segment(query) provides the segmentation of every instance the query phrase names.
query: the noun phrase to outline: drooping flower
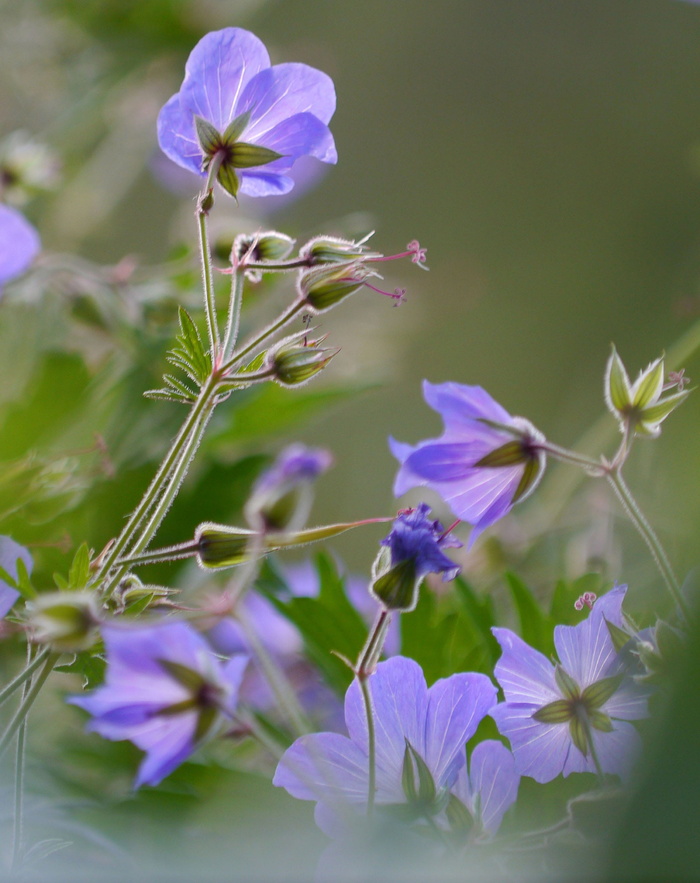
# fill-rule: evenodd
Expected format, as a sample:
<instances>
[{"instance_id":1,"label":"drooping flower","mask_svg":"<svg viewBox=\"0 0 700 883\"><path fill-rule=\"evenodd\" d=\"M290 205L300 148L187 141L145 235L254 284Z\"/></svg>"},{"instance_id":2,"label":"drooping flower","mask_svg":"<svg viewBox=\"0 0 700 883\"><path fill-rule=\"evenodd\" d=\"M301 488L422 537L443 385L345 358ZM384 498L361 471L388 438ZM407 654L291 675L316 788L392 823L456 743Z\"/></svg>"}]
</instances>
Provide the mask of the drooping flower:
<instances>
[{"instance_id":1,"label":"drooping flower","mask_svg":"<svg viewBox=\"0 0 700 883\"><path fill-rule=\"evenodd\" d=\"M0 288L7 282L23 273L30 265L40 250L40 239L36 230L19 211L6 205L0 204Z\"/></svg>"},{"instance_id":2,"label":"drooping flower","mask_svg":"<svg viewBox=\"0 0 700 883\"><path fill-rule=\"evenodd\" d=\"M479 386L466 386L451 382L434 385L425 380L423 390L426 403L442 416L445 428L442 437L421 442L414 447L389 439L391 451L401 464L394 486L394 492L398 497L415 486L429 487L441 496L459 518L473 525L470 546L481 531L506 514L516 502L523 500L534 490L542 475L545 465L545 454L541 447L544 437L530 422L520 417L512 417Z\"/></svg>"},{"instance_id":3,"label":"drooping flower","mask_svg":"<svg viewBox=\"0 0 700 883\"><path fill-rule=\"evenodd\" d=\"M554 664L508 629L492 629L504 652L495 668L495 675L505 693L505 700L490 712L502 734L510 740L518 771L544 784L561 773L566 776L573 772L596 772L598 762L602 772L627 777L640 748L640 738L630 721L647 717L647 692L633 679L628 660L615 646L620 630L626 631L621 608L626 586L618 586L596 601L587 619L575 626L556 626L553 638L560 663Z\"/></svg>"},{"instance_id":4,"label":"drooping flower","mask_svg":"<svg viewBox=\"0 0 700 883\"><path fill-rule=\"evenodd\" d=\"M17 562L20 558L26 567L27 571L31 574L33 563L32 557L26 548L17 543L9 537L0 535L0 565L12 579L17 579L18 574L17 567ZM21 594L4 580L0 578L0 618L5 617Z\"/></svg>"},{"instance_id":5,"label":"drooping flower","mask_svg":"<svg viewBox=\"0 0 700 883\"><path fill-rule=\"evenodd\" d=\"M145 784L156 785L181 763L235 711L239 687L247 661L247 656L238 655L223 663L219 661L201 636L187 623L174 622L145 627L103 627L107 659L105 684L86 697L72 696L69 701L89 712L93 717L86 728L114 741L129 740L146 752L135 782L136 787Z\"/></svg>"},{"instance_id":6,"label":"drooping flower","mask_svg":"<svg viewBox=\"0 0 700 883\"><path fill-rule=\"evenodd\" d=\"M495 702L496 690L487 676L475 673L457 674L438 681L428 690L420 665L412 660L398 656L378 664L368 683L373 705L376 736L376 786L374 801L377 809L400 806L416 818L439 814L443 811L460 769L465 764L465 745ZM343 818L364 812L368 799L369 777L369 741L366 715L359 684L354 680L347 692L345 702L345 721L350 737L334 733L317 733L301 737L284 753L272 781L299 799L318 801L315 816L318 825L331 836L338 834Z\"/></svg>"},{"instance_id":7,"label":"drooping flower","mask_svg":"<svg viewBox=\"0 0 700 883\"><path fill-rule=\"evenodd\" d=\"M245 508L247 520L257 530L293 530L302 526L308 516L312 500L312 483L332 465L332 455L324 449L307 447L301 444L292 444L283 450L269 469L265 470L255 482Z\"/></svg>"},{"instance_id":8,"label":"drooping flower","mask_svg":"<svg viewBox=\"0 0 700 883\"><path fill-rule=\"evenodd\" d=\"M288 173L297 157L310 156L327 163L336 163L337 155L328 124L335 110L335 93L332 81L326 74L304 64L290 63L272 66L265 46L254 34L239 28L226 28L203 36L190 54L182 87L163 107L158 118L158 137L161 148L174 162L202 176L217 153L221 162L217 180L234 196L239 192L251 196L280 195L292 189L294 182Z\"/></svg>"},{"instance_id":9,"label":"drooping flower","mask_svg":"<svg viewBox=\"0 0 700 883\"><path fill-rule=\"evenodd\" d=\"M493 740L486 740L478 744L473 751L467 768L466 764L460 771L452 792L467 809L476 827L476 833L495 834L500 827L504 814L517 798L520 775L516 770L515 761L511 752L500 742Z\"/></svg>"},{"instance_id":10,"label":"drooping flower","mask_svg":"<svg viewBox=\"0 0 700 883\"><path fill-rule=\"evenodd\" d=\"M441 573L444 581L453 580L461 568L443 554L443 549L463 545L445 529L440 522L427 518L430 508L426 503L420 503L415 509L407 510L399 514L389 534L380 542L383 549L375 562L373 570L373 581L369 591L388 609L410 611L416 606L419 585L428 573Z\"/></svg>"}]
</instances>

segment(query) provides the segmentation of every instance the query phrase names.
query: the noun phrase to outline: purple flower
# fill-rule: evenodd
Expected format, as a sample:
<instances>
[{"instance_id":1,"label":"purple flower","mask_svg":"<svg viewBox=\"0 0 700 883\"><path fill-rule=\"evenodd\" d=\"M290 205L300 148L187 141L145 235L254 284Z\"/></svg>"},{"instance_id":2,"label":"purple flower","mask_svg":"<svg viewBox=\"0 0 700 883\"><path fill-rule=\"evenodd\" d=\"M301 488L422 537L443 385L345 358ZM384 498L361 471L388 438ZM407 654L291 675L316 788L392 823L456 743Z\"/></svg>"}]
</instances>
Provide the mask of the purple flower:
<instances>
[{"instance_id":1,"label":"purple flower","mask_svg":"<svg viewBox=\"0 0 700 883\"><path fill-rule=\"evenodd\" d=\"M332 455L324 449L307 447L301 444L292 444L283 450L271 467L262 473L255 483L245 509L247 520L257 530L295 530L301 527L308 516L312 500L311 487L316 478L329 468L332 462Z\"/></svg>"},{"instance_id":2,"label":"purple flower","mask_svg":"<svg viewBox=\"0 0 700 883\"><path fill-rule=\"evenodd\" d=\"M33 560L28 550L7 536L0 536L0 566L14 579L18 577L17 562L21 558L27 569L28 573L32 572ZM5 581L0 578L0 618L5 617L21 594Z\"/></svg>"},{"instance_id":3,"label":"purple flower","mask_svg":"<svg viewBox=\"0 0 700 883\"><path fill-rule=\"evenodd\" d=\"M459 518L475 526L470 538L470 546L482 530L506 514L515 503L529 495L540 480L545 464L545 456L539 445L545 438L524 418L511 416L480 387L448 383L434 385L425 381L423 387L424 396L428 404L442 416L446 430L440 438L421 442L414 447L389 439L392 452L401 464L394 486L394 492L398 497L414 486L427 486L441 496Z\"/></svg>"},{"instance_id":4,"label":"purple flower","mask_svg":"<svg viewBox=\"0 0 700 883\"><path fill-rule=\"evenodd\" d=\"M465 761L465 745L494 703L497 691L487 676L475 673L459 674L438 681L428 690L420 665L412 660L399 656L378 664L368 683L373 702L376 737L376 780L375 803L378 808L407 804L420 815L436 814L444 808L447 795ZM345 719L349 737L334 733L318 733L301 737L283 754L272 783L284 788L295 798L318 801L315 817L318 825L331 836L341 832L343 818L363 812L368 800L369 776L368 734L364 703L358 683L354 681L346 692ZM433 801L428 804L423 799L426 769L433 787Z\"/></svg>"},{"instance_id":5,"label":"purple flower","mask_svg":"<svg viewBox=\"0 0 700 883\"><path fill-rule=\"evenodd\" d=\"M30 265L40 250L40 241L38 233L20 212L6 205L0 204L0 287L13 278L23 273Z\"/></svg>"},{"instance_id":6,"label":"purple flower","mask_svg":"<svg viewBox=\"0 0 700 883\"><path fill-rule=\"evenodd\" d=\"M332 81L327 75L304 64L290 63L271 66L269 56L262 42L250 32L239 28L228 28L205 35L189 55L183 87L163 106L158 119L158 138L162 150L179 165L201 175L211 159L218 153L224 158L218 180L229 192L257 196L277 195L289 192L295 183L288 173L298 157L310 156L327 163L335 163L337 159L334 140L327 126L335 110L335 93Z\"/></svg>"},{"instance_id":7,"label":"purple flower","mask_svg":"<svg viewBox=\"0 0 700 883\"><path fill-rule=\"evenodd\" d=\"M462 543L444 530L441 522L427 518L430 508L426 503L421 503L414 509L407 510L399 514L388 536L381 541L381 546L389 551L380 555L374 565L374 580L370 588L371 593L388 609L408 611L413 609L417 602L417 594L420 583L428 573L441 573L445 582L454 579L461 568L443 554L442 548L461 547Z\"/></svg>"},{"instance_id":8,"label":"purple flower","mask_svg":"<svg viewBox=\"0 0 700 883\"><path fill-rule=\"evenodd\" d=\"M219 661L201 636L185 622L171 622L148 627L103 627L107 658L107 671L104 685L86 697L71 697L69 701L94 715L87 728L111 740L129 740L146 752L135 782L136 787L143 784L156 785L190 755L206 737L210 736L224 719L231 719L236 707L238 690L247 661L244 655L235 656L225 663Z\"/></svg>"},{"instance_id":9,"label":"purple flower","mask_svg":"<svg viewBox=\"0 0 700 883\"><path fill-rule=\"evenodd\" d=\"M647 716L647 693L632 678L623 654L617 653L610 630L624 629L621 607L627 587L618 586L596 601L588 618L575 626L557 626L554 631L554 641L560 664L554 664L507 629L492 629L504 652L495 668L495 675L504 691L506 701L490 711L501 733L510 740L518 771L544 784L562 773L566 777L572 772L597 771L596 757L602 771L627 777L640 746L640 739L631 721Z\"/></svg>"},{"instance_id":10,"label":"purple flower","mask_svg":"<svg viewBox=\"0 0 700 883\"><path fill-rule=\"evenodd\" d=\"M490 835L495 834L500 826L504 814L517 798L520 775L516 770L515 761L510 751L500 742L493 740L487 740L478 744L473 750L468 766L463 766L451 791L465 805L477 826L477 832L482 831Z\"/></svg>"}]
</instances>

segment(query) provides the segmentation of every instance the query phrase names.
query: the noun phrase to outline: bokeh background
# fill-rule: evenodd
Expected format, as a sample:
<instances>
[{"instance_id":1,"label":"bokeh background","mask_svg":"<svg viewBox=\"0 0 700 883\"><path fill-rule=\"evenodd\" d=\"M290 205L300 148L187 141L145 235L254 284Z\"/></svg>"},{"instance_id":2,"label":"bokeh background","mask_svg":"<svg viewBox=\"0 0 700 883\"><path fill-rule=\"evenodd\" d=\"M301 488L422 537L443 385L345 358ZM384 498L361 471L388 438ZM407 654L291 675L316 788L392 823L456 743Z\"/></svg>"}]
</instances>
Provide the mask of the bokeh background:
<instances>
[{"instance_id":1,"label":"bokeh background","mask_svg":"<svg viewBox=\"0 0 700 883\"><path fill-rule=\"evenodd\" d=\"M169 338L158 334L159 305L196 297L196 265L187 252L195 243L192 183L174 174L158 155L154 124L160 106L178 88L189 49L207 31L234 24L251 29L268 45L273 62L296 59L327 71L336 83L339 107L332 123L340 162L290 201L217 202L215 228L221 238L271 225L303 240L319 232L358 236L375 229L374 246L390 254L415 237L428 248L429 274L405 262L386 266L386 285L407 287L407 301L398 309L367 290L321 320L320 326L342 350L315 388L313 404L291 403L274 439L244 415L217 423L209 452L215 465L186 488L163 531L163 542L180 540L200 520L233 518L262 459L293 437L332 448L337 465L319 487L315 518L322 522L391 514L394 465L386 444L388 434L409 442L439 434L439 422L421 400L421 379L483 385L511 412L529 417L551 440L596 454L615 450L615 422L603 415L602 376L612 340L633 374L663 352L694 379L699 371L700 275L700 5L672 0L430 0L137 0L3 0L0 4L0 135L22 128L51 145L62 159L62 186L27 206L47 251L40 280L17 286L0 308L0 455L4 461L37 450L52 491L31 511L5 506L3 531L48 547L37 555L40 573L67 567L68 551L85 538L98 550L117 531L175 425L169 403L140 402L140 392L157 384ZM516 563L544 594L556 576L576 577L592 567L629 584L662 613L666 605L643 547L622 523L608 490L552 467L540 493L464 560L476 586L498 592L498 562ZM700 524L698 406L694 396L667 423L658 442L639 442L627 471L631 483L683 576L698 564L697 534ZM220 831L222 814L235 825L269 829L272 810L289 826L289 803L270 788L264 794L240 773L226 773L253 793L250 811L202 773L197 785L217 797L193 829ZM158 855L158 837L177 836L182 817L148 794L119 811L141 820L155 801L161 814L143 854ZM367 573L378 533L339 541L336 552L356 571ZM273 288L251 294L249 324L284 301ZM64 253L76 253L89 263L92 282L77 285ZM97 452L80 459L96 428L105 438L109 463ZM151 268L180 260L165 281ZM122 320L131 314L137 329L126 335ZM139 336L138 321L146 314L150 331Z\"/></svg>"}]
</instances>

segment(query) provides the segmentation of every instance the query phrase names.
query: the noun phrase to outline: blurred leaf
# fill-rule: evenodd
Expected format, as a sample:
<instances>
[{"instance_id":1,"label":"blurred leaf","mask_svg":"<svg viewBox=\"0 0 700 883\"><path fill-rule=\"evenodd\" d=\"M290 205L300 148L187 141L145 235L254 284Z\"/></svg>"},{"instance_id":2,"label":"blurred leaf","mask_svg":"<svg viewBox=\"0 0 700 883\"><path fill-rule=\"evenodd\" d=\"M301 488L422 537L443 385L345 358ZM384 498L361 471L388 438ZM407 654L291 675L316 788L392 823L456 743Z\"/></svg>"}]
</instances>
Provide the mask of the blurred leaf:
<instances>
[{"instance_id":1,"label":"blurred leaf","mask_svg":"<svg viewBox=\"0 0 700 883\"><path fill-rule=\"evenodd\" d=\"M338 575L334 562L328 555L320 553L315 560L320 582L320 592L317 598L293 598L286 603L270 595L272 602L279 611L297 626L303 638L310 659L315 663L330 686L342 695L353 679L353 674L346 664L334 654L338 652L354 663L367 637L367 628L345 594L343 578Z\"/></svg>"},{"instance_id":2,"label":"blurred leaf","mask_svg":"<svg viewBox=\"0 0 700 883\"><path fill-rule=\"evenodd\" d=\"M55 671L79 675L82 679L82 690L91 689L103 683L106 664L104 658L97 652L103 648L99 646L90 650L77 653L71 662L56 666Z\"/></svg>"},{"instance_id":3,"label":"blurred leaf","mask_svg":"<svg viewBox=\"0 0 700 883\"><path fill-rule=\"evenodd\" d=\"M90 551L85 541L78 549L71 565L68 578L68 588L74 590L84 589L88 582L90 575Z\"/></svg>"},{"instance_id":4,"label":"blurred leaf","mask_svg":"<svg viewBox=\"0 0 700 883\"><path fill-rule=\"evenodd\" d=\"M509 572L505 574L518 615L520 624L520 634L524 641L548 657L554 653L553 630L554 624L550 616L543 611L530 589L513 573Z\"/></svg>"}]
</instances>

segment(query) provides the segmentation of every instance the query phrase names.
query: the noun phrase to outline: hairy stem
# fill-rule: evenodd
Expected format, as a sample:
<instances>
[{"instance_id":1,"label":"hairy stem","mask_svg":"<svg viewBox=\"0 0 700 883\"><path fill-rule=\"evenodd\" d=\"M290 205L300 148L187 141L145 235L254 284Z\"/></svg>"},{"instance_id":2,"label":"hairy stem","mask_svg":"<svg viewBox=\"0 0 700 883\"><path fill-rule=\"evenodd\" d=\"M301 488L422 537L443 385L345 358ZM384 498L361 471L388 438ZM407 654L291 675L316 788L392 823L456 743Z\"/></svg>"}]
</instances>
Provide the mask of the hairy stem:
<instances>
[{"instance_id":1,"label":"hairy stem","mask_svg":"<svg viewBox=\"0 0 700 883\"><path fill-rule=\"evenodd\" d=\"M376 739L373 709L373 705L368 683L369 674L358 673L357 676L360 686L364 703L367 722L368 736L368 790L366 815L371 818L374 809L376 785Z\"/></svg>"},{"instance_id":2,"label":"hairy stem","mask_svg":"<svg viewBox=\"0 0 700 883\"><path fill-rule=\"evenodd\" d=\"M45 660L43 668L31 685L31 686L5 731L0 739L0 755L2 755L11 742L16 732L20 728L44 683L55 666L61 654L56 652L50 652Z\"/></svg>"},{"instance_id":3,"label":"hairy stem","mask_svg":"<svg viewBox=\"0 0 700 883\"><path fill-rule=\"evenodd\" d=\"M43 648L34 658L15 678L0 691L0 705L10 697L14 691L23 685L33 674L46 659L50 652L48 648Z\"/></svg>"}]
</instances>

